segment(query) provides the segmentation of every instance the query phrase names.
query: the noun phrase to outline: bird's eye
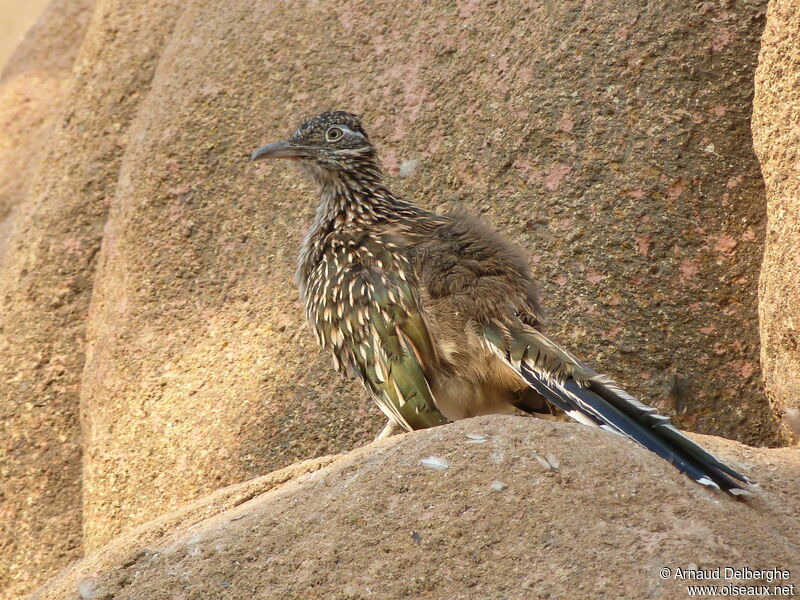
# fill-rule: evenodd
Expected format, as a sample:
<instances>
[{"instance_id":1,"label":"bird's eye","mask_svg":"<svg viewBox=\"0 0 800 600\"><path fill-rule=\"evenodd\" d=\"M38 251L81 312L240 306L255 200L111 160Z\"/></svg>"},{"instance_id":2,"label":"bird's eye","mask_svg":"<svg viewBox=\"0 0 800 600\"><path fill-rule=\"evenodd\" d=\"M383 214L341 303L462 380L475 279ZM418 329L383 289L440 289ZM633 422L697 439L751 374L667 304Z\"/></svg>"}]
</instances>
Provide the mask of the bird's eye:
<instances>
[{"instance_id":1,"label":"bird's eye","mask_svg":"<svg viewBox=\"0 0 800 600\"><path fill-rule=\"evenodd\" d=\"M329 127L326 132L326 140L330 142L339 140L343 136L343 132L340 128L336 127Z\"/></svg>"}]
</instances>

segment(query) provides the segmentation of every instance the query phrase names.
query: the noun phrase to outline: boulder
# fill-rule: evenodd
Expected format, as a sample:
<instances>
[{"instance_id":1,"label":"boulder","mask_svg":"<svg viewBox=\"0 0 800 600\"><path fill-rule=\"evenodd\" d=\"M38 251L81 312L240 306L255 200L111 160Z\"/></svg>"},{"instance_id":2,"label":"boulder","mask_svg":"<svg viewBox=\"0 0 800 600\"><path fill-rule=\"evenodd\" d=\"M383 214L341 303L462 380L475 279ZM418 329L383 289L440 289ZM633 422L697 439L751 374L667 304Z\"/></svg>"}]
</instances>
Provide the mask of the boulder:
<instances>
[{"instance_id":1,"label":"boulder","mask_svg":"<svg viewBox=\"0 0 800 600\"><path fill-rule=\"evenodd\" d=\"M759 291L759 309L761 340L761 359L766 387L770 399L796 443L800 442L800 154L800 132L796 117L800 108L800 42L796 33L800 27L800 2L788 0L773 0L769 6L767 26L764 33L756 78L756 93L753 110L753 134L755 146L761 164L767 191L768 224Z\"/></svg>"},{"instance_id":2,"label":"boulder","mask_svg":"<svg viewBox=\"0 0 800 600\"><path fill-rule=\"evenodd\" d=\"M48 152L61 125L60 115L71 88L74 62L91 14L92 0L53 0L8 61L0 77L0 482L0 598L14 598L24 595L81 554L81 452L78 413L78 385L82 364L78 330L82 329L86 314L75 316L64 303L77 283L77 269L61 270L72 260L81 265L84 258L74 252L74 232L66 231L59 218L48 219L65 204L60 197L38 195L39 173L52 169ZM52 263L54 254L66 259Z\"/></svg>"},{"instance_id":3,"label":"boulder","mask_svg":"<svg viewBox=\"0 0 800 600\"><path fill-rule=\"evenodd\" d=\"M652 453L619 436L580 425L494 415L391 438L323 462L311 462L220 491L122 535L57 576L32 596L32 600L202 598L361 598L380 599L543 598L684 598L690 584L799 586L800 534L797 490L800 485L800 448L758 449L710 436L696 436L701 443L762 483L745 502L696 484ZM683 578L690 569L720 570L720 577L708 581ZM743 570L778 569L781 574L751 576ZM740 570L726 578L725 566Z\"/></svg>"},{"instance_id":4,"label":"boulder","mask_svg":"<svg viewBox=\"0 0 800 600\"><path fill-rule=\"evenodd\" d=\"M0 269L0 385L2 396L2 421L8 433L3 442L4 494L3 551L1 560L8 563L8 587L15 596L28 590L80 555L84 548L86 491L82 465L92 457L85 452L80 407L80 387L84 367L87 318L97 258L110 200L113 196L128 131L160 57L160 46L169 34L177 14L166 1L151 4L110 1L98 2L55 2L5 69L15 81L24 76L29 78L28 93L38 98L27 117L31 125L12 137L9 172L19 180L10 189L12 211L7 213ZM36 65L41 64L43 77L51 70L49 60L58 66L64 85L36 87ZM16 116L7 122L14 132L21 125ZM17 102L9 106L24 113L24 106Z\"/></svg>"}]
</instances>

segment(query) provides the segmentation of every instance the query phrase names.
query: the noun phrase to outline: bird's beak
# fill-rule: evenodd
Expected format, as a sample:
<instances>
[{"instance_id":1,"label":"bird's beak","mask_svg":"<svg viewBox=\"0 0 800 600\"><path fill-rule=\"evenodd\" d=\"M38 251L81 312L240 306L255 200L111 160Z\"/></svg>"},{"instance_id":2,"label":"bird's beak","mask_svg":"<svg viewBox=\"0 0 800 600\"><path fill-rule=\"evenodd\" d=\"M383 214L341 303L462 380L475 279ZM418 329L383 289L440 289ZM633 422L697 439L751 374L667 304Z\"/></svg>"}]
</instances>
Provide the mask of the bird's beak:
<instances>
[{"instance_id":1,"label":"bird's beak","mask_svg":"<svg viewBox=\"0 0 800 600\"><path fill-rule=\"evenodd\" d=\"M299 146L288 140L284 140L266 145L259 148L254 151L251 156L252 161L269 158L300 158L304 156L305 147Z\"/></svg>"}]
</instances>

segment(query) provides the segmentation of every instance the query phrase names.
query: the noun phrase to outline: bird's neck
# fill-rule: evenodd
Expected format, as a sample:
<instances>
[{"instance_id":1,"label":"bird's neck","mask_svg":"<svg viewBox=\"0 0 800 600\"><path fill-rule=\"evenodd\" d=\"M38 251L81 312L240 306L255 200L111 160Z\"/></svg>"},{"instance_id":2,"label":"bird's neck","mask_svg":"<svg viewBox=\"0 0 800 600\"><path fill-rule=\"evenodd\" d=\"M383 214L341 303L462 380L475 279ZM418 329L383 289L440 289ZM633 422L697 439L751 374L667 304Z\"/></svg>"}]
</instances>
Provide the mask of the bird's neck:
<instances>
[{"instance_id":1,"label":"bird's neck","mask_svg":"<svg viewBox=\"0 0 800 600\"><path fill-rule=\"evenodd\" d=\"M320 187L320 201L314 221L305 236L301 248L296 276L302 299L306 298L306 291L310 276L333 246L341 245L343 239L357 240L362 238L362 234L376 232L401 220L410 221L422 215L424 211L393 195L383 182L379 167L368 170L360 169L358 173L322 171L319 167L304 166Z\"/></svg>"},{"instance_id":2,"label":"bird's neck","mask_svg":"<svg viewBox=\"0 0 800 600\"><path fill-rule=\"evenodd\" d=\"M355 227L367 228L415 215L420 211L410 203L395 196L384 184L381 171L377 164L372 164L354 171L333 171L311 166L310 174L320 187L320 202L314 224L315 228L332 229Z\"/></svg>"}]
</instances>

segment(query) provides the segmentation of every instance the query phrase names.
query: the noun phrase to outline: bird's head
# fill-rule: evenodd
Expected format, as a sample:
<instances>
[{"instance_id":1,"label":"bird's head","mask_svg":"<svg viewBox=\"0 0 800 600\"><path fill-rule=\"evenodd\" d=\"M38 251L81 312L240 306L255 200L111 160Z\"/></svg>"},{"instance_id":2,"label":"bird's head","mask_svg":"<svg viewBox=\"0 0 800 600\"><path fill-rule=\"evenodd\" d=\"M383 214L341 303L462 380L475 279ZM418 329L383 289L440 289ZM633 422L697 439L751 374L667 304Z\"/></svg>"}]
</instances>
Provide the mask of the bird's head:
<instances>
[{"instance_id":1,"label":"bird's head","mask_svg":"<svg viewBox=\"0 0 800 600\"><path fill-rule=\"evenodd\" d=\"M284 158L297 160L302 168L323 185L328 180L347 175L352 177L365 176L381 176L374 149L357 116L346 112L336 111L322 113L304 123L288 139L263 146L254 151L251 156L252 161L270 158Z\"/></svg>"}]
</instances>

